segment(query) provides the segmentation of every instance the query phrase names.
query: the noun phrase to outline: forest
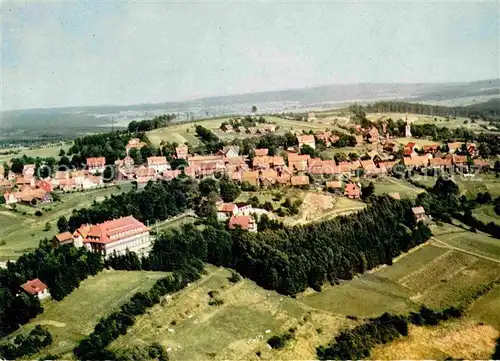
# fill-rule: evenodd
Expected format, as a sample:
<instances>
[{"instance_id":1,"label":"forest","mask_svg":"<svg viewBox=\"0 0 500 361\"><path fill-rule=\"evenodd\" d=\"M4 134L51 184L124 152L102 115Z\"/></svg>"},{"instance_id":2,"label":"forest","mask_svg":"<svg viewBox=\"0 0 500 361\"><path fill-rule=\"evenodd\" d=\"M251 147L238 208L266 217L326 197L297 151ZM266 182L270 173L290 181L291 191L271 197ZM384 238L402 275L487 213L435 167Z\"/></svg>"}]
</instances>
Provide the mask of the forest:
<instances>
[{"instance_id":1,"label":"forest","mask_svg":"<svg viewBox=\"0 0 500 361\"><path fill-rule=\"evenodd\" d=\"M113 257L108 261L113 268L122 269L141 269L171 271L194 259L220 266L230 267L267 289L272 289L287 295L294 295L310 286L318 291L325 282L335 284L342 280L349 280L357 273L361 273L381 264L392 264L393 258L415 246L424 242L431 236L430 229L421 223L416 224L411 211L412 203L408 201L399 201L386 197L371 197L372 204L364 210L356 214L312 224L287 228L266 229L258 233L252 233L240 230L227 231L221 224L206 224L200 229L193 225L185 225L180 229L161 234L157 239L149 257L140 261L132 255Z\"/></svg>"},{"instance_id":2,"label":"forest","mask_svg":"<svg viewBox=\"0 0 500 361\"><path fill-rule=\"evenodd\" d=\"M498 99L492 99L485 103L474 105L458 107L452 107L415 103L392 101L382 101L369 104L364 107L368 113L405 113L422 114L434 116L453 117L461 116L473 119L477 119L481 118L487 120L491 118L497 119L500 114L500 103Z\"/></svg>"},{"instance_id":3,"label":"forest","mask_svg":"<svg viewBox=\"0 0 500 361\"><path fill-rule=\"evenodd\" d=\"M131 215L143 222L153 222L166 219L179 214L194 207L196 199L198 195L198 186L196 182L189 178L177 178L171 181L167 181L149 182L141 192L131 191L117 195L112 195L101 202L95 202L89 207L76 210L67 218L63 216L58 220L57 225L60 233L68 230L72 231L78 228L83 224L94 224L121 217Z\"/></svg>"}]
</instances>

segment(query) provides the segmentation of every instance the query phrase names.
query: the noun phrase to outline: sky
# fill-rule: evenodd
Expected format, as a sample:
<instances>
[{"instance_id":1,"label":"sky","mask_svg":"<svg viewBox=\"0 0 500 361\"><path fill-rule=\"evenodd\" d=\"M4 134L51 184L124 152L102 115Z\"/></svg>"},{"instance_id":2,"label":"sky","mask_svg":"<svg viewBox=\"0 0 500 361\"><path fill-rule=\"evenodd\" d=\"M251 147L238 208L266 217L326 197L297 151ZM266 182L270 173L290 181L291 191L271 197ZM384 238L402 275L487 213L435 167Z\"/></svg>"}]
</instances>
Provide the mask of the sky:
<instances>
[{"instance_id":1,"label":"sky","mask_svg":"<svg viewBox=\"0 0 500 361\"><path fill-rule=\"evenodd\" d=\"M324 85L369 82L449 82L500 78L500 2L399 2L394 0L375 2L282 2L189 1L177 2L99 2L95 1L51 2L2 2L2 110L110 104L117 105L159 102L191 99L206 96L244 93Z\"/></svg>"}]
</instances>

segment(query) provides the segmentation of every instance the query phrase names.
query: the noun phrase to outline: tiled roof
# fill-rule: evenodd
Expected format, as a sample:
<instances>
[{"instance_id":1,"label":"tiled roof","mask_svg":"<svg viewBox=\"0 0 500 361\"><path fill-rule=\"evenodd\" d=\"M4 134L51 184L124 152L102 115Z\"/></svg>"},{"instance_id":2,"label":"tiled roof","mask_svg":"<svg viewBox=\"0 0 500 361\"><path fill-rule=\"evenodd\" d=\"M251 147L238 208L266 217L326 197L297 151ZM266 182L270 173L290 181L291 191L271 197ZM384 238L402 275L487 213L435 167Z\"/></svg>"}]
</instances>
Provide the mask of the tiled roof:
<instances>
[{"instance_id":1,"label":"tiled roof","mask_svg":"<svg viewBox=\"0 0 500 361\"><path fill-rule=\"evenodd\" d=\"M34 295L38 294L38 293L43 291L48 288L47 285L37 278L36 279L30 280L20 286L28 293Z\"/></svg>"},{"instance_id":2,"label":"tiled roof","mask_svg":"<svg viewBox=\"0 0 500 361\"><path fill-rule=\"evenodd\" d=\"M133 233L138 233L145 232L149 230L143 223L137 220L132 216L125 217L116 219L95 225L90 225L88 232L85 230L84 242L104 243L108 243L116 241L120 239L119 233L134 231ZM130 234L122 237L130 237Z\"/></svg>"}]
</instances>

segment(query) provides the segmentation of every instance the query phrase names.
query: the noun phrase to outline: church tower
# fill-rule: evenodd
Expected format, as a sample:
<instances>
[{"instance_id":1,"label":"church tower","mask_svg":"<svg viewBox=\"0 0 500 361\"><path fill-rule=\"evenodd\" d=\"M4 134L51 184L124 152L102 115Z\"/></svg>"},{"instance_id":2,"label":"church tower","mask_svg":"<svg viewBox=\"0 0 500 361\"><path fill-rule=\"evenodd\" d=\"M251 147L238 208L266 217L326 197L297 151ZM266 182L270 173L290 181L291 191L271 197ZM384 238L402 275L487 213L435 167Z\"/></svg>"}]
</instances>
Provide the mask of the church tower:
<instances>
[{"instance_id":1,"label":"church tower","mask_svg":"<svg viewBox=\"0 0 500 361\"><path fill-rule=\"evenodd\" d=\"M405 136L406 138L410 138L412 137L411 128L410 124L409 124L407 115L406 113L405 122Z\"/></svg>"}]
</instances>

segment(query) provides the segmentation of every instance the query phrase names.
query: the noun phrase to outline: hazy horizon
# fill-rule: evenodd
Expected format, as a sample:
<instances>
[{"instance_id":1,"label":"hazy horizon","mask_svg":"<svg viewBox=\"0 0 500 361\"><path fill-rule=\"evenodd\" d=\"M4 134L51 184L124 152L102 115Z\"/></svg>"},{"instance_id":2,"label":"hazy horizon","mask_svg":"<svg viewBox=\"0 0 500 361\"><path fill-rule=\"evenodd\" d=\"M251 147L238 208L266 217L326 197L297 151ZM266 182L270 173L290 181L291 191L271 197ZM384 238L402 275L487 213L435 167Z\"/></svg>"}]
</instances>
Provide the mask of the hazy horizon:
<instances>
[{"instance_id":1,"label":"hazy horizon","mask_svg":"<svg viewBox=\"0 0 500 361\"><path fill-rule=\"evenodd\" d=\"M38 108L129 105L186 101L209 97L307 88L319 86L372 83L451 83L498 79L500 59L498 3L338 3L207 3L22 3L3 3L2 110Z\"/></svg>"}]
</instances>

